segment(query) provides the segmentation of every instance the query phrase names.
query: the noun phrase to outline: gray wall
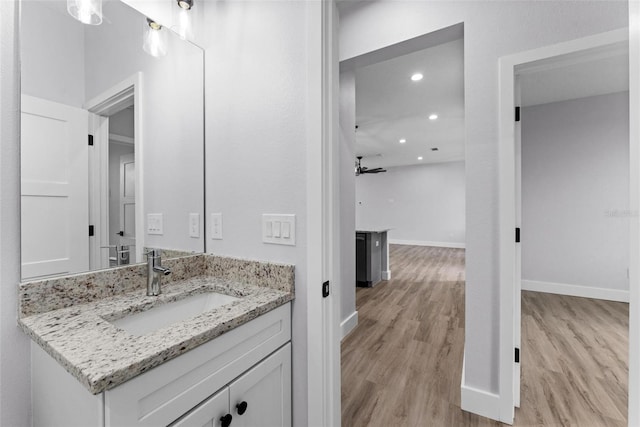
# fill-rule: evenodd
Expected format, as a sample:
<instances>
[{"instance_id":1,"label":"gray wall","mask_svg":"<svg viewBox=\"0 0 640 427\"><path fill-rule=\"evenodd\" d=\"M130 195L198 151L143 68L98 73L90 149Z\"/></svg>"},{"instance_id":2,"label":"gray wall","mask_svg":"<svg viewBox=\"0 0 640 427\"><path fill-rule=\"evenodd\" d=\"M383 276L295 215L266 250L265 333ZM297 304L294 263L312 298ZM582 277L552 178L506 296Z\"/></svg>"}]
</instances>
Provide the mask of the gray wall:
<instances>
[{"instance_id":1,"label":"gray wall","mask_svg":"<svg viewBox=\"0 0 640 427\"><path fill-rule=\"evenodd\" d=\"M464 162L451 162L389 168L386 173L359 176L356 180L356 228L392 228L388 235L391 242L410 244L429 244L456 247L464 247L465 237L465 167Z\"/></svg>"},{"instance_id":2,"label":"gray wall","mask_svg":"<svg viewBox=\"0 0 640 427\"><path fill-rule=\"evenodd\" d=\"M465 385L486 393L499 394L499 333L500 332L498 262L498 57L584 36L628 26L628 2L591 1L571 2L557 1L537 2L533 1L511 2L480 1L476 2L458 1L437 2L395 1L360 2L346 7L341 15L340 48L340 59L344 60L464 21L466 156L466 265L465 342Z\"/></svg>"},{"instance_id":3,"label":"gray wall","mask_svg":"<svg viewBox=\"0 0 640 427\"><path fill-rule=\"evenodd\" d=\"M340 136L340 163L339 167L340 181L340 236L341 258L340 284L341 288L341 321L345 321L356 311L355 298L355 240L356 216L355 211L356 189L356 178L354 172L355 150L355 73L350 71L340 73Z\"/></svg>"},{"instance_id":4,"label":"gray wall","mask_svg":"<svg viewBox=\"0 0 640 427\"><path fill-rule=\"evenodd\" d=\"M20 78L18 56L18 1L0 1L0 186L1 190L0 195L0 426L29 426L31 422L29 347L29 338L17 328L17 285L20 279L20 166L19 143L20 121Z\"/></svg>"},{"instance_id":5,"label":"gray wall","mask_svg":"<svg viewBox=\"0 0 640 427\"><path fill-rule=\"evenodd\" d=\"M622 290L628 290L627 270L629 259L629 106L628 92L527 107L522 110L522 268L523 279L537 281Z\"/></svg>"}]
</instances>

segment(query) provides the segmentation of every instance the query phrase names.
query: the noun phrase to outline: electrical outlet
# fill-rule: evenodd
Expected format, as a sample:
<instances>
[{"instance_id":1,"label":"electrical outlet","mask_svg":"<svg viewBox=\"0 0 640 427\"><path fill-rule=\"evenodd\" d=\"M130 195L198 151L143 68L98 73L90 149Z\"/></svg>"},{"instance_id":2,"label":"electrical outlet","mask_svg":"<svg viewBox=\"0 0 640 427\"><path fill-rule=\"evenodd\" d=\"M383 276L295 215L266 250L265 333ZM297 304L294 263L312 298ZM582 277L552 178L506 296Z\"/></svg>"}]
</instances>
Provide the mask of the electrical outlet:
<instances>
[{"instance_id":1,"label":"electrical outlet","mask_svg":"<svg viewBox=\"0 0 640 427\"><path fill-rule=\"evenodd\" d=\"M193 238L199 238L200 236L200 223L199 214L197 213L190 213L189 216L189 236Z\"/></svg>"},{"instance_id":2,"label":"electrical outlet","mask_svg":"<svg viewBox=\"0 0 640 427\"><path fill-rule=\"evenodd\" d=\"M147 214L147 233L151 235L163 235L163 214L159 213L153 214Z\"/></svg>"},{"instance_id":3,"label":"electrical outlet","mask_svg":"<svg viewBox=\"0 0 640 427\"><path fill-rule=\"evenodd\" d=\"M223 222L221 213L211 213L211 239L219 240L223 239Z\"/></svg>"}]
</instances>

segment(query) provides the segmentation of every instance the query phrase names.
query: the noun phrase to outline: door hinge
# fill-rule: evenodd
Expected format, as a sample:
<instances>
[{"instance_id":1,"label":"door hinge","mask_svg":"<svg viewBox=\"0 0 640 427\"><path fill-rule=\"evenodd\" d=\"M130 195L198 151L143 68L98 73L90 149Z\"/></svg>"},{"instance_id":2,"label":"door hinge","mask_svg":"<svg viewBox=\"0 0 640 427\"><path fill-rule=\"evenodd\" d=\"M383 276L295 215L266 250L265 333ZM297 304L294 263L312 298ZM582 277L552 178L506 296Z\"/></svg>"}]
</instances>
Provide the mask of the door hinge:
<instances>
[{"instance_id":1,"label":"door hinge","mask_svg":"<svg viewBox=\"0 0 640 427\"><path fill-rule=\"evenodd\" d=\"M89 237L95 236L94 235L94 225L89 225Z\"/></svg>"},{"instance_id":2,"label":"door hinge","mask_svg":"<svg viewBox=\"0 0 640 427\"><path fill-rule=\"evenodd\" d=\"M331 282L327 281L323 283L322 288L322 296L325 298L329 296L330 292L330 283Z\"/></svg>"},{"instance_id":3,"label":"door hinge","mask_svg":"<svg viewBox=\"0 0 640 427\"><path fill-rule=\"evenodd\" d=\"M520 106L516 106L515 109L515 120L516 122L520 122Z\"/></svg>"},{"instance_id":4,"label":"door hinge","mask_svg":"<svg viewBox=\"0 0 640 427\"><path fill-rule=\"evenodd\" d=\"M88 144L89 146L93 146L94 144L94 139L93 135L88 135Z\"/></svg>"},{"instance_id":5,"label":"door hinge","mask_svg":"<svg viewBox=\"0 0 640 427\"><path fill-rule=\"evenodd\" d=\"M520 363L520 350L519 348L515 348L515 355L514 360L515 358L515 363Z\"/></svg>"},{"instance_id":6,"label":"door hinge","mask_svg":"<svg viewBox=\"0 0 640 427\"><path fill-rule=\"evenodd\" d=\"M518 226L515 230L515 241L516 243L520 243L520 229Z\"/></svg>"}]
</instances>

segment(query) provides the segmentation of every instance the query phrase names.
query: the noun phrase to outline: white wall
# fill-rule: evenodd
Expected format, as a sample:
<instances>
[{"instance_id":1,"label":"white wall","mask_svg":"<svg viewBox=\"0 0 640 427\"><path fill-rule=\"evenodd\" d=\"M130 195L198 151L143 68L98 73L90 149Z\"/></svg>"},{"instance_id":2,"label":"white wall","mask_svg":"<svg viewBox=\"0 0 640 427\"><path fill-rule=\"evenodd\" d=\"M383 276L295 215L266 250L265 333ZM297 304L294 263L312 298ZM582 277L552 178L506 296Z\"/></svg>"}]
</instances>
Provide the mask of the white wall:
<instances>
[{"instance_id":1,"label":"white wall","mask_svg":"<svg viewBox=\"0 0 640 427\"><path fill-rule=\"evenodd\" d=\"M363 175L356 178L356 229L377 228L392 228L388 235L391 243L460 247L464 247L465 239L465 162L449 162L388 168L386 173Z\"/></svg>"},{"instance_id":2,"label":"white wall","mask_svg":"<svg viewBox=\"0 0 640 427\"><path fill-rule=\"evenodd\" d=\"M21 50L30 54L22 56L21 83L22 93L56 102L81 108L85 103L84 30L85 25L60 12L61 7L50 1L34 0L27 0L22 2L21 11Z\"/></svg>"},{"instance_id":3,"label":"white wall","mask_svg":"<svg viewBox=\"0 0 640 427\"><path fill-rule=\"evenodd\" d=\"M356 189L356 178L354 172L355 150L355 127L356 123L355 114L355 73L351 71L340 72L340 150L339 154L340 162L339 166L340 196L340 231L341 263L340 279L341 293L341 321L343 325L343 334L348 333L348 329L357 321L356 303L355 286L356 271L355 266L355 239L356 217L355 209Z\"/></svg>"},{"instance_id":4,"label":"white wall","mask_svg":"<svg viewBox=\"0 0 640 427\"><path fill-rule=\"evenodd\" d=\"M627 2L592 1L572 2L557 1L537 2L452 1L442 2L379 1L359 3L345 7L341 16L340 50L341 60L347 59L445 27L464 22L465 55L466 181L466 250L465 387L485 403L486 413L496 414L499 410L499 333L498 230L498 119L498 57L583 36L628 26Z\"/></svg>"},{"instance_id":5,"label":"white wall","mask_svg":"<svg viewBox=\"0 0 640 427\"><path fill-rule=\"evenodd\" d=\"M208 33L206 40L206 215L218 212L223 214L223 240L207 240L207 252L218 254L292 263L296 265L296 298L293 305L293 425L307 425L307 323L306 302L307 298L306 267L307 236L306 151L307 67L308 55L313 54L306 47L308 2L243 1L209 3L205 11ZM261 236L261 217L263 213L296 214L296 246L263 244Z\"/></svg>"},{"instance_id":6,"label":"white wall","mask_svg":"<svg viewBox=\"0 0 640 427\"><path fill-rule=\"evenodd\" d=\"M628 291L627 271L629 260L629 105L628 92L624 92L523 108L522 116L522 272L524 280Z\"/></svg>"},{"instance_id":7,"label":"white wall","mask_svg":"<svg viewBox=\"0 0 640 427\"><path fill-rule=\"evenodd\" d=\"M20 279L20 164L19 143L20 121L20 85L18 35L18 1L0 1L0 198L0 426L29 426L31 422L29 340L17 327L17 285Z\"/></svg>"}]
</instances>

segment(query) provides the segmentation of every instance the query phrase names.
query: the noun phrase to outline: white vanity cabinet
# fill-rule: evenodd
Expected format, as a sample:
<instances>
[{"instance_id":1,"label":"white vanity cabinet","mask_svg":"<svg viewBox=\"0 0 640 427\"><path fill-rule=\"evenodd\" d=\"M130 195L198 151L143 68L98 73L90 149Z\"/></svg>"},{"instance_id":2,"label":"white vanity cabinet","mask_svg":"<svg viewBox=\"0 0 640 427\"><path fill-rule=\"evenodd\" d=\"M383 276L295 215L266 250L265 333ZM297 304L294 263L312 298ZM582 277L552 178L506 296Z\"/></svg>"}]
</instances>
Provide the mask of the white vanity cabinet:
<instances>
[{"instance_id":1,"label":"white vanity cabinet","mask_svg":"<svg viewBox=\"0 0 640 427\"><path fill-rule=\"evenodd\" d=\"M227 387L215 394L175 423L170 427L198 427L209 426L214 427L287 426L291 425L291 353L290 344L287 344L233 382Z\"/></svg>"},{"instance_id":2,"label":"white vanity cabinet","mask_svg":"<svg viewBox=\"0 0 640 427\"><path fill-rule=\"evenodd\" d=\"M229 413L230 426L291 426L291 327L290 302L179 356L98 395L93 395L38 346L32 345L32 374L33 426L89 426L110 427L135 426L223 426L221 418ZM238 412L242 402L246 402L246 409L241 416Z\"/></svg>"}]
</instances>

